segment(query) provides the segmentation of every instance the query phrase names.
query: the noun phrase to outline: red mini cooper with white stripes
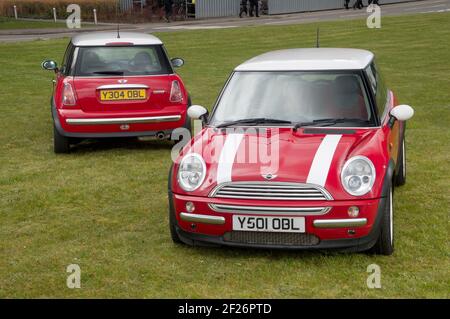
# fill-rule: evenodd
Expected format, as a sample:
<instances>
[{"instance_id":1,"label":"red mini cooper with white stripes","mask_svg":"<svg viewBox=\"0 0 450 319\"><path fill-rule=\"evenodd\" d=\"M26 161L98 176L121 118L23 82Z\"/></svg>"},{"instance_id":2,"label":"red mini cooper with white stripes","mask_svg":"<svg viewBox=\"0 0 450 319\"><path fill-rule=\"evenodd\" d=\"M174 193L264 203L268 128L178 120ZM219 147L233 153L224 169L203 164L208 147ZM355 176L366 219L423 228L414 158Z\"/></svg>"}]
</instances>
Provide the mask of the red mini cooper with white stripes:
<instances>
[{"instance_id":1,"label":"red mini cooper with white stripes","mask_svg":"<svg viewBox=\"0 0 450 319\"><path fill-rule=\"evenodd\" d=\"M393 92L386 87L372 53L364 50L319 48L285 50L267 53L247 61L235 69L221 93L211 114L202 106L191 106L188 111L189 117L204 121L203 129L182 150L171 171L169 179L170 231L174 242L192 245L222 245L244 247L306 249L339 249L353 251L369 251L386 255L392 254L394 245L394 218L393 201L394 187L404 184L406 177L405 123L414 113L410 106L398 104Z\"/></svg>"},{"instance_id":2,"label":"red mini cooper with white stripes","mask_svg":"<svg viewBox=\"0 0 450 319\"><path fill-rule=\"evenodd\" d=\"M189 98L181 78L174 72L174 68L182 66L184 62L181 58L169 59L162 42L154 36L147 34L124 32L98 32L75 36L70 42L60 67L53 60L46 60L41 64L44 69L56 71L56 80L51 105L54 127L54 150L57 154L70 152L70 146L84 139L99 138L156 136L161 139L168 138L176 128L184 127L190 129L190 121L187 115Z\"/></svg>"}]
</instances>

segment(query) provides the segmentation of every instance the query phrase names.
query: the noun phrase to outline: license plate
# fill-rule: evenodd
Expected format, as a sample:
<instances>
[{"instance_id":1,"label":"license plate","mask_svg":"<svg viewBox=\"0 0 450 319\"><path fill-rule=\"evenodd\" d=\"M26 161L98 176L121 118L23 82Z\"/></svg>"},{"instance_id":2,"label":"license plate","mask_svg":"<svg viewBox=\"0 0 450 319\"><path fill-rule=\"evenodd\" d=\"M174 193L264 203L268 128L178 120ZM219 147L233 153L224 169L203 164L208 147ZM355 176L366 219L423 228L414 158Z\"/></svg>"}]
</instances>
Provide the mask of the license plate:
<instances>
[{"instance_id":1,"label":"license plate","mask_svg":"<svg viewBox=\"0 0 450 319\"><path fill-rule=\"evenodd\" d=\"M248 231L271 232L277 232L300 233L305 233L305 217L271 217L251 216L233 215L233 230L240 231Z\"/></svg>"},{"instance_id":2,"label":"license plate","mask_svg":"<svg viewBox=\"0 0 450 319\"><path fill-rule=\"evenodd\" d=\"M101 101L111 101L132 100L145 100L147 97L146 90L144 89L121 89L117 90L101 90L100 93Z\"/></svg>"}]
</instances>

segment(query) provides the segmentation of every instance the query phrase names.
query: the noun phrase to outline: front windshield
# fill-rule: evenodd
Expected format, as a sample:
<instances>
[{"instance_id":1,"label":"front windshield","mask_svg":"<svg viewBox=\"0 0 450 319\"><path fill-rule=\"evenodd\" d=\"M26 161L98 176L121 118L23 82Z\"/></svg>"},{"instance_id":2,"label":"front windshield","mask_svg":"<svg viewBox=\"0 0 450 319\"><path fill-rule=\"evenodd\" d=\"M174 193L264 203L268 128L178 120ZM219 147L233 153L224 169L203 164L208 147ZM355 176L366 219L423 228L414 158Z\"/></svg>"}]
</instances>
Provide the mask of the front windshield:
<instances>
[{"instance_id":1,"label":"front windshield","mask_svg":"<svg viewBox=\"0 0 450 319\"><path fill-rule=\"evenodd\" d=\"M371 110L361 77L358 73L329 72L235 72L224 91L209 123L214 126L238 120L260 118L287 121L294 123L310 122L326 119L351 119L347 122L341 121L334 126L371 126Z\"/></svg>"},{"instance_id":2,"label":"front windshield","mask_svg":"<svg viewBox=\"0 0 450 319\"><path fill-rule=\"evenodd\" d=\"M128 76L151 75L160 75L170 73L169 64L161 46L103 46L99 47L80 47L77 60L75 76L108 76L121 75Z\"/></svg>"}]
</instances>

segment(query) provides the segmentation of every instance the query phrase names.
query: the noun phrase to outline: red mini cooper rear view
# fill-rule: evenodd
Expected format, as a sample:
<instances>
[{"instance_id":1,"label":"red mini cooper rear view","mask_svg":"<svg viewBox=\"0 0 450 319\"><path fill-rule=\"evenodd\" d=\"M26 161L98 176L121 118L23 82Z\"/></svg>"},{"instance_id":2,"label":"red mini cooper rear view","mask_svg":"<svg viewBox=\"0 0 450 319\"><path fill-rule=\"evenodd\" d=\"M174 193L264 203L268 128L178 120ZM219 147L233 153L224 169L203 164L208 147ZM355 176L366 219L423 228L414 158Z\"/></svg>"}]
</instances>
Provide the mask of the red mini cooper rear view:
<instances>
[{"instance_id":1,"label":"red mini cooper rear view","mask_svg":"<svg viewBox=\"0 0 450 319\"><path fill-rule=\"evenodd\" d=\"M161 139L170 138L172 131L177 128L184 127L190 130L190 121L187 115L187 108L190 102L187 91L180 77L174 72L173 68L182 66L184 61L178 58L169 60L162 42L157 38L151 35L135 33L86 33L75 37L69 43L60 68L54 61L46 60L42 65L44 69L56 71L55 87L51 102L54 125L54 153L66 153L70 151L70 146L84 139L99 138L155 136Z\"/></svg>"}]
</instances>

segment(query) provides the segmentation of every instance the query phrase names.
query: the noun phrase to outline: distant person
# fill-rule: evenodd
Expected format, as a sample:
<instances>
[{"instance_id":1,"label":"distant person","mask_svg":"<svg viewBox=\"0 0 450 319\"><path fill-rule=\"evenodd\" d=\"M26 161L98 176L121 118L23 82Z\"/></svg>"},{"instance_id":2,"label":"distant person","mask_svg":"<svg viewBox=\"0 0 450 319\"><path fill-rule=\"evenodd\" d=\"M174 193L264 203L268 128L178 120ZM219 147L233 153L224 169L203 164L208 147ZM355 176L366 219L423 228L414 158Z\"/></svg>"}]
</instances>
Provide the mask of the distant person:
<instances>
[{"instance_id":1,"label":"distant person","mask_svg":"<svg viewBox=\"0 0 450 319\"><path fill-rule=\"evenodd\" d=\"M188 17L194 17L195 19L196 9L196 0L188 0L188 6L187 13Z\"/></svg>"},{"instance_id":2,"label":"distant person","mask_svg":"<svg viewBox=\"0 0 450 319\"><path fill-rule=\"evenodd\" d=\"M363 4L362 0L356 0L355 4L353 5L353 9L360 9L364 8L364 4Z\"/></svg>"},{"instance_id":3,"label":"distant person","mask_svg":"<svg viewBox=\"0 0 450 319\"><path fill-rule=\"evenodd\" d=\"M344 3L345 9L349 10L347 9L349 9L349 4L350 0L345 0L345 5Z\"/></svg>"},{"instance_id":4,"label":"distant person","mask_svg":"<svg viewBox=\"0 0 450 319\"><path fill-rule=\"evenodd\" d=\"M259 1L257 0L250 0L250 17L254 17L252 16L256 15L256 17L259 17Z\"/></svg>"},{"instance_id":5,"label":"distant person","mask_svg":"<svg viewBox=\"0 0 450 319\"><path fill-rule=\"evenodd\" d=\"M164 0L165 16L166 22L170 23L170 19L172 15L173 0Z\"/></svg>"},{"instance_id":6,"label":"distant person","mask_svg":"<svg viewBox=\"0 0 450 319\"><path fill-rule=\"evenodd\" d=\"M240 10L239 17L242 18L242 16L245 12L246 16L248 16L248 8L247 3L248 5L248 0L242 0L241 2L241 6Z\"/></svg>"},{"instance_id":7,"label":"distant person","mask_svg":"<svg viewBox=\"0 0 450 319\"><path fill-rule=\"evenodd\" d=\"M368 5L371 5L373 3L375 5L379 5L379 0L368 0Z\"/></svg>"}]
</instances>

